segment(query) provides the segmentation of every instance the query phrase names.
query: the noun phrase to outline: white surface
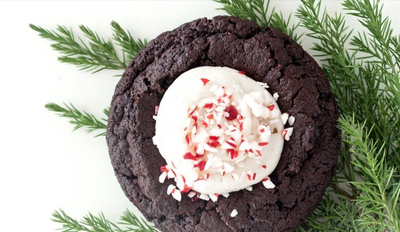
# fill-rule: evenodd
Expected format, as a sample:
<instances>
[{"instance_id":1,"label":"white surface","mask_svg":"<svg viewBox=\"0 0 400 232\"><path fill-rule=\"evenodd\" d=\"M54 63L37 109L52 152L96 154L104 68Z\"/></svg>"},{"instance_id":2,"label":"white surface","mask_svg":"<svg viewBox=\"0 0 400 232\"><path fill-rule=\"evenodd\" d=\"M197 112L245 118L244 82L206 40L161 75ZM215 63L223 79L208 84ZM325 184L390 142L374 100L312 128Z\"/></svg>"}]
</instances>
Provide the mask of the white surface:
<instances>
[{"instance_id":1,"label":"white surface","mask_svg":"<svg viewBox=\"0 0 400 232\"><path fill-rule=\"evenodd\" d=\"M29 2L16 1L12 2L0 1L0 42L1 46L0 63L0 103L1 107L0 120L2 124L0 175L0 209L1 231L54 231L59 225L50 221L51 213L56 209L61 208L75 218L80 218L89 211L95 213L103 211L109 219L116 220L125 208L133 208L122 192L115 178L110 163L104 138L93 138L93 134L88 135L82 130L71 133L72 127L65 119L57 117L51 112L45 110L44 104L48 102L72 102L78 108L100 116L103 108L109 104L118 77L113 76L122 72L104 71L94 75L80 71L72 65L62 64L57 61L58 53L51 50L49 41L42 39L28 27L29 22L52 30L59 24L76 29L81 24L86 25L106 38L111 35L110 23L113 19L130 30L135 37L153 38L164 30L170 30L183 23L201 17L211 17L222 12L214 10L221 5L208 0L203 1L131 1L113 2L109 1ZM400 1L385 1L386 9L398 33L400 17L396 9L400 8ZM298 1L286 1L275 1L278 9L282 9L286 15L295 8ZM325 1L330 12L340 8L339 1ZM304 41L303 45L308 45L309 41Z\"/></svg>"}]
</instances>

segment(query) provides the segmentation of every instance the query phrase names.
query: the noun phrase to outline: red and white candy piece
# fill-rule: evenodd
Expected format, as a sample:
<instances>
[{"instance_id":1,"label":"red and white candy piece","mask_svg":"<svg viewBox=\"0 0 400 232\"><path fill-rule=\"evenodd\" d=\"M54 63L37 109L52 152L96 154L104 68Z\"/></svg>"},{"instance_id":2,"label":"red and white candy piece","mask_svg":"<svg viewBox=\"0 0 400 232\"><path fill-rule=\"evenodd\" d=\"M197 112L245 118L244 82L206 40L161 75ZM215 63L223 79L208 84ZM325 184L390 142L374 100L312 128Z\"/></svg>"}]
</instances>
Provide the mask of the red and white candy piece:
<instances>
[{"instance_id":1,"label":"red and white candy piece","mask_svg":"<svg viewBox=\"0 0 400 232\"><path fill-rule=\"evenodd\" d=\"M284 128L286 129L282 130L282 135L286 141L289 141L290 139L291 134L292 136L293 131L293 127L288 127L290 128Z\"/></svg>"},{"instance_id":2,"label":"red and white candy piece","mask_svg":"<svg viewBox=\"0 0 400 232\"><path fill-rule=\"evenodd\" d=\"M265 177L262 181L263 184L265 188L270 189L271 189L275 188L275 184L271 181L269 177Z\"/></svg>"}]
</instances>

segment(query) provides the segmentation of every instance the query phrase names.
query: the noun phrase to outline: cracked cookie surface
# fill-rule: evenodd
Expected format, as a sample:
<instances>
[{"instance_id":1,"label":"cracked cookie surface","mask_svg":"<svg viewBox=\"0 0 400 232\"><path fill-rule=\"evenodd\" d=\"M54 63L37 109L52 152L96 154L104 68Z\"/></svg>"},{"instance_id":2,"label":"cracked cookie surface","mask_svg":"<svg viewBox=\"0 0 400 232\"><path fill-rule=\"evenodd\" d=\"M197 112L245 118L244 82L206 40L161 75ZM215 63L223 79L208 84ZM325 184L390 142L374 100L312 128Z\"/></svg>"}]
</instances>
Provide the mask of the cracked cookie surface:
<instances>
[{"instance_id":1,"label":"cracked cookie surface","mask_svg":"<svg viewBox=\"0 0 400 232\"><path fill-rule=\"evenodd\" d=\"M131 62L117 86L111 103L107 133L107 141L112 164L119 183L127 196L138 208L148 220L152 220L161 231L292 231L301 224L314 209L321 199L333 176L338 157L340 142L339 131L336 127L338 112L336 103L327 79L320 67L300 46L286 35L273 28L261 28L252 22L233 17L217 16L210 20L203 18L185 24L172 31L164 32L142 49ZM160 167L166 163L151 140L155 133L154 109L159 103L167 88L181 73L198 66L224 66L243 71L254 80L267 83L270 94L279 93L279 98L277 102L282 112L286 112L295 117L294 130L290 140L285 143L279 164L270 177L277 187L267 190L261 183L254 185L252 191L244 190L232 193L228 198L220 197L217 202L199 200L195 202L183 195L181 203L166 194L168 185L174 180L166 180L164 184L159 183ZM238 211L237 217L229 217L234 208Z\"/></svg>"}]
</instances>

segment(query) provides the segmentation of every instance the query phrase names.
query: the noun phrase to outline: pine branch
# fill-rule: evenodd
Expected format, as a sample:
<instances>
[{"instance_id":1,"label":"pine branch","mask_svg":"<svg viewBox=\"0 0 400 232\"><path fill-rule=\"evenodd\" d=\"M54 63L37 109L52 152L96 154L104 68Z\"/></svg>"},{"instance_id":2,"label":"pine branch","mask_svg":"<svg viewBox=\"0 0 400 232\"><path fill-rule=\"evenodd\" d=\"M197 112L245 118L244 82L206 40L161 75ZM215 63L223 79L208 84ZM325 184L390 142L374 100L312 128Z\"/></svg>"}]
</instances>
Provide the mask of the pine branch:
<instances>
[{"instance_id":1,"label":"pine branch","mask_svg":"<svg viewBox=\"0 0 400 232\"><path fill-rule=\"evenodd\" d=\"M255 21L259 26L264 27L271 26L287 34L294 40L300 43L300 39L302 36L302 34L298 35L295 31L298 27L299 23L289 26L291 19L291 13L286 21L281 11L279 14L275 12L275 6L270 10L270 1L260 0L213 0L216 2L223 4L223 7L218 9L225 11L228 15L239 17L243 19Z\"/></svg>"},{"instance_id":2,"label":"pine branch","mask_svg":"<svg viewBox=\"0 0 400 232\"><path fill-rule=\"evenodd\" d=\"M94 116L84 111L81 111L75 108L72 104L68 105L64 103L64 107L54 103L49 103L44 106L49 110L55 112L61 117L71 118L70 123L74 125L74 131L85 126L87 134L97 130L104 131L94 137L105 136L107 127L106 122L107 124L108 112L108 108L104 109L103 111L107 118L98 119Z\"/></svg>"},{"instance_id":3,"label":"pine branch","mask_svg":"<svg viewBox=\"0 0 400 232\"><path fill-rule=\"evenodd\" d=\"M114 223L105 218L104 214L100 213L96 216L90 213L83 217L83 219L79 221L67 215L64 211L60 209L59 211L55 211L52 215L52 220L57 223L61 224L62 228L60 230L64 232L155 232L159 231L153 225L138 217L132 212L127 209L120 218L120 222ZM126 225L126 228L119 227Z\"/></svg>"},{"instance_id":4,"label":"pine branch","mask_svg":"<svg viewBox=\"0 0 400 232\"><path fill-rule=\"evenodd\" d=\"M113 39L116 43L118 45L121 47L124 54L124 63L129 62L133 59L133 58L142 48L146 46L147 42L147 40L146 39L142 40L140 39L134 40L129 31L125 31L117 22L113 21L112 20L111 25L114 33L113 35Z\"/></svg>"},{"instance_id":5,"label":"pine branch","mask_svg":"<svg viewBox=\"0 0 400 232\"><path fill-rule=\"evenodd\" d=\"M351 151L354 156L353 164L363 175L358 176L363 180L353 181L351 184L357 187L360 193L358 197L355 201L359 211L359 217L355 219L360 225L360 231L400 231L400 220L399 222L400 210L396 207L399 202L400 189L398 180L399 176L397 168L388 166L385 157L386 153L384 145L377 147L377 142L369 137L374 131L366 129L365 124L358 124L354 118L343 116L339 121L341 130L346 134L346 140L343 141L351 146Z\"/></svg>"},{"instance_id":6,"label":"pine branch","mask_svg":"<svg viewBox=\"0 0 400 232\"><path fill-rule=\"evenodd\" d=\"M112 25L114 32L114 36L113 38L118 45L122 47L124 53L121 59L118 53L110 39L106 40L100 37L98 34L87 27L82 25L79 28L83 33L87 40L87 42L82 38L74 36L72 29L69 29L64 26L59 26L54 30L48 30L32 24L29 25L32 29L39 33L40 36L53 42L51 47L62 54L58 59L60 62L72 64L77 66L82 70L90 71L94 73L105 69L118 70L125 70L127 63L131 62L132 55L136 54L147 42L146 40L140 40L135 41L132 37L129 32L122 30L117 23L113 22Z\"/></svg>"}]
</instances>

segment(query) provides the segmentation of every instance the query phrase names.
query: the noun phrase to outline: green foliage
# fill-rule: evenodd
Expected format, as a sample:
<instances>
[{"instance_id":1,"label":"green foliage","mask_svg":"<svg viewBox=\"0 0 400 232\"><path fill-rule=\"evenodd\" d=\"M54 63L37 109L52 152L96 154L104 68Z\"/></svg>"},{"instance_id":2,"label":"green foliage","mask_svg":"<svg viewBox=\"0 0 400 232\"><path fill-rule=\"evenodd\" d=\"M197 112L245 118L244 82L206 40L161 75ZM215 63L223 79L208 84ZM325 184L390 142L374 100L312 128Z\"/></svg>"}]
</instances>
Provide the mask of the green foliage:
<instances>
[{"instance_id":1,"label":"green foliage","mask_svg":"<svg viewBox=\"0 0 400 232\"><path fill-rule=\"evenodd\" d=\"M61 117L71 118L70 123L74 125L73 131L85 126L87 134L96 130L104 131L94 137L105 136L107 127L106 122L107 124L108 112L108 108L104 108L103 112L107 118L98 119L94 116L84 111L81 111L75 108L73 104L68 105L64 103L64 107L54 103L49 103L44 106L49 110L57 113Z\"/></svg>"},{"instance_id":2,"label":"green foliage","mask_svg":"<svg viewBox=\"0 0 400 232\"><path fill-rule=\"evenodd\" d=\"M72 64L78 66L82 70L92 71L94 73L105 69L118 70L124 70L131 59L138 51L146 45L147 41L138 39L137 41L133 39L130 33L122 29L118 23L112 21L111 25L114 32L113 37L115 43L122 49L123 53L122 58L119 55L114 45L110 39L106 40L102 38L95 32L83 25L79 26L80 29L86 38L87 42L82 38L74 36L73 31L64 26L59 26L54 30L48 30L41 27L30 24L31 28L39 33L40 36L53 42L51 47L63 55L58 58L60 62Z\"/></svg>"},{"instance_id":3,"label":"green foliage","mask_svg":"<svg viewBox=\"0 0 400 232\"><path fill-rule=\"evenodd\" d=\"M83 217L83 219L79 221L67 215L63 210L55 211L52 215L52 220L57 223L61 224L62 228L59 229L64 232L154 232L158 231L154 226L154 225L138 217L132 212L127 209L120 218L120 221L116 223L111 222L105 218L104 214L100 213L96 216L90 213Z\"/></svg>"},{"instance_id":4,"label":"green foliage","mask_svg":"<svg viewBox=\"0 0 400 232\"><path fill-rule=\"evenodd\" d=\"M286 20L281 12L277 13L274 6L271 10L270 7L270 1L260 0L213 0L224 5L220 9L225 11L229 15L239 17L243 19L251 20L255 22L262 27L266 27L271 26L287 34L293 39L299 43L302 36L302 34L298 35L295 31L298 27L299 23L291 25L291 13Z\"/></svg>"}]
</instances>

